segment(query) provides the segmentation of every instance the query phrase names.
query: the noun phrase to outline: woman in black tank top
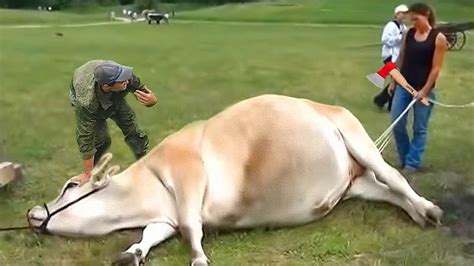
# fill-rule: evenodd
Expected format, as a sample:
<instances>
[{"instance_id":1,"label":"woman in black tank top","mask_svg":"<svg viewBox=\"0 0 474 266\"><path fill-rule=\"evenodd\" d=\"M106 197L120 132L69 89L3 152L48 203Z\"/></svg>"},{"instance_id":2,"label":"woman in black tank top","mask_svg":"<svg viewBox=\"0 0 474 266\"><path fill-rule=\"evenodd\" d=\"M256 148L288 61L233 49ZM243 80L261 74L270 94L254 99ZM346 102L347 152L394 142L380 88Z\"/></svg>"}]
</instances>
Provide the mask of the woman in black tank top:
<instances>
[{"instance_id":1,"label":"woman in black tank top","mask_svg":"<svg viewBox=\"0 0 474 266\"><path fill-rule=\"evenodd\" d=\"M435 44L439 31L433 28L429 31L428 35L424 41L417 41L415 38L416 28L411 28L407 33L405 40L405 50L403 64L401 67L402 74L407 80L410 85L418 91L420 91L426 83L429 75L432 69L432 65L435 48ZM435 83L431 86L434 87Z\"/></svg>"},{"instance_id":2,"label":"woman in black tank top","mask_svg":"<svg viewBox=\"0 0 474 266\"><path fill-rule=\"evenodd\" d=\"M435 19L433 10L427 5L422 3L412 4L409 10L413 26L406 34L399 59L399 64L401 67L401 72L411 86L417 90L418 94L416 98L420 99L424 97L434 98L435 95L433 90L443 62L446 48L446 37L435 28ZM424 152L427 135L428 123L432 108L432 104L425 106L421 102L417 102L413 107L414 118L413 123L413 136L411 141L406 131L407 115L402 118L394 128L394 135L401 166L408 172L414 172L420 167ZM412 100L413 96L401 87L397 86L394 92L391 114L393 121L402 113Z\"/></svg>"}]
</instances>

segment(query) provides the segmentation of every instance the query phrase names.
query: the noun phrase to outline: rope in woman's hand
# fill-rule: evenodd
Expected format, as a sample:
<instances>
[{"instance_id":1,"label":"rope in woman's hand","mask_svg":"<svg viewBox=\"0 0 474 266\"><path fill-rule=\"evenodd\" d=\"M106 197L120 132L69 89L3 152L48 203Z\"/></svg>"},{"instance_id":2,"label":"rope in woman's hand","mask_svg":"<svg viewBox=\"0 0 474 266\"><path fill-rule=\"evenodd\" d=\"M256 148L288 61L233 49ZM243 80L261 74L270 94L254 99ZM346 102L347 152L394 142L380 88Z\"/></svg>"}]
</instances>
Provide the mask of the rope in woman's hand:
<instances>
[{"instance_id":1,"label":"rope in woman's hand","mask_svg":"<svg viewBox=\"0 0 474 266\"><path fill-rule=\"evenodd\" d=\"M416 102L418 100L414 99L410 102L410 103L405 109L392 123L380 136L375 142L374 142L379 150L381 154L387 146L391 139L392 135L392 131L395 126L399 121L409 110ZM436 105L447 108L459 108L474 107L474 102L467 104L454 105L450 104L445 104L429 98L428 101L435 105Z\"/></svg>"}]
</instances>

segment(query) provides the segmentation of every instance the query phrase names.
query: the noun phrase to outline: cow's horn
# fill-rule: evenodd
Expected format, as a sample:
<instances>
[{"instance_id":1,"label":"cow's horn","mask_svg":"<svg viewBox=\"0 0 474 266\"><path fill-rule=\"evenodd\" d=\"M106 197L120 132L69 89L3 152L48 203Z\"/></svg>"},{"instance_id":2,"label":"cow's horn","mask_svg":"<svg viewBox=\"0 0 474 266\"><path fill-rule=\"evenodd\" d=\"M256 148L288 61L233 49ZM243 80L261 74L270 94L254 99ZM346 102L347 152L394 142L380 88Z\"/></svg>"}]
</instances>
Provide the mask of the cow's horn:
<instances>
[{"instance_id":1,"label":"cow's horn","mask_svg":"<svg viewBox=\"0 0 474 266\"><path fill-rule=\"evenodd\" d=\"M106 168L107 164L111 161L112 157L113 157L111 153L106 153L101 157L99 161L94 167L91 174L92 178L94 183L100 181L100 178L103 176L99 174Z\"/></svg>"},{"instance_id":2,"label":"cow's horn","mask_svg":"<svg viewBox=\"0 0 474 266\"><path fill-rule=\"evenodd\" d=\"M107 153L103 155L95 166L93 170L92 171L92 176L96 176L97 175L104 170L107 165L111 160L113 156L112 153Z\"/></svg>"},{"instance_id":3,"label":"cow's horn","mask_svg":"<svg viewBox=\"0 0 474 266\"><path fill-rule=\"evenodd\" d=\"M117 165L110 167L104 172L102 178L95 178L93 185L93 187L97 188L98 187L103 187L107 185L109 181L110 176L112 176L117 173L120 169L121 168Z\"/></svg>"},{"instance_id":4,"label":"cow's horn","mask_svg":"<svg viewBox=\"0 0 474 266\"><path fill-rule=\"evenodd\" d=\"M109 167L104 173L104 174L103 178L107 178L114 175L120 170L120 166L116 165Z\"/></svg>"}]
</instances>

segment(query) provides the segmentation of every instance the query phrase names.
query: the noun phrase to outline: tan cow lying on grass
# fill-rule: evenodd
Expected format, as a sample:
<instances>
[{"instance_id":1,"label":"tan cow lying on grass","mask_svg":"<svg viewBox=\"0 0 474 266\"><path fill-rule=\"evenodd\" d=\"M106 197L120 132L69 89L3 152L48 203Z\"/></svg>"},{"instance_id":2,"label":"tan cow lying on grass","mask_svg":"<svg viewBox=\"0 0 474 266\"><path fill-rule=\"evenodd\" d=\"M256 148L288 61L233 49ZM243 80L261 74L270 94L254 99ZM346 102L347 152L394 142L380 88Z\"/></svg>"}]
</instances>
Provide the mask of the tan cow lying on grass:
<instances>
[{"instance_id":1,"label":"tan cow lying on grass","mask_svg":"<svg viewBox=\"0 0 474 266\"><path fill-rule=\"evenodd\" d=\"M130 246L117 261L117 265L135 265L144 260L151 247L179 233L191 245L192 265L207 265L208 261L202 246L203 226L218 229L251 228L261 226L291 226L304 224L323 217L330 212L340 200L355 197L391 203L400 207L416 222L423 227L427 221L438 225L442 213L441 209L415 192L400 173L384 161L376 147L358 120L344 108L319 104L308 100L274 95L266 95L241 101L206 121L195 122L168 137L143 158L119 174L113 175L116 169L109 168L102 179L92 181L81 188L68 181L58 198L43 207L36 206L28 212L28 221L34 229L54 234L80 236L103 235L122 228L145 227L141 241ZM112 156L108 155L96 169L96 178Z\"/></svg>"}]
</instances>

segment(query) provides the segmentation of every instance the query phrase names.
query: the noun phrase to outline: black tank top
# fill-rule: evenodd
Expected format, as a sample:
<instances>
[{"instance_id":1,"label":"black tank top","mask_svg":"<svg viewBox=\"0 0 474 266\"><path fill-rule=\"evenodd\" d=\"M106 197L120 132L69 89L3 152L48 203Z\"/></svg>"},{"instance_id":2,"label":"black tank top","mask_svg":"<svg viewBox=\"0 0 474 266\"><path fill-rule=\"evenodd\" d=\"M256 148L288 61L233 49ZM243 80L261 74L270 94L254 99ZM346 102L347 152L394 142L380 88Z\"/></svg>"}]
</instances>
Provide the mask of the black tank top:
<instances>
[{"instance_id":1,"label":"black tank top","mask_svg":"<svg viewBox=\"0 0 474 266\"><path fill-rule=\"evenodd\" d=\"M420 42L416 41L414 37L416 30L412 27L407 33L404 54L402 69L402 74L411 86L417 90L421 90L425 84L431 71L434 53L436 45L436 38L439 32L437 29L433 28L430 31L425 41Z\"/></svg>"}]
</instances>

